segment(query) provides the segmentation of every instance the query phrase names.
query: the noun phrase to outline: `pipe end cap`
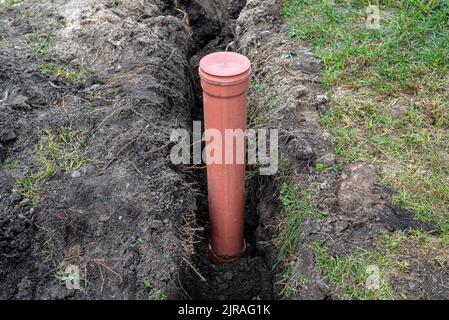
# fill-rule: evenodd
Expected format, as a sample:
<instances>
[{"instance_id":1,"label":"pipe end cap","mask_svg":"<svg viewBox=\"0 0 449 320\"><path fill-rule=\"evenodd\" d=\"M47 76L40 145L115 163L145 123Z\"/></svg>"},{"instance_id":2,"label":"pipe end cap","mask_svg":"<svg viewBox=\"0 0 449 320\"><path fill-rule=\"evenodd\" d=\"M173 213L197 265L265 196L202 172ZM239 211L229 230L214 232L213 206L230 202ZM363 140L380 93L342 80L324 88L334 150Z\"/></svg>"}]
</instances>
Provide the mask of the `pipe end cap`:
<instances>
[{"instance_id":1,"label":"pipe end cap","mask_svg":"<svg viewBox=\"0 0 449 320\"><path fill-rule=\"evenodd\" d=\"M233 52L218 52L207 55L201 59L200 64L200 69L204 72L210 75L217 77L233 77L247 72L251 68L251 63L249 59L243 55Z\"/></svg>"}]
</instances>

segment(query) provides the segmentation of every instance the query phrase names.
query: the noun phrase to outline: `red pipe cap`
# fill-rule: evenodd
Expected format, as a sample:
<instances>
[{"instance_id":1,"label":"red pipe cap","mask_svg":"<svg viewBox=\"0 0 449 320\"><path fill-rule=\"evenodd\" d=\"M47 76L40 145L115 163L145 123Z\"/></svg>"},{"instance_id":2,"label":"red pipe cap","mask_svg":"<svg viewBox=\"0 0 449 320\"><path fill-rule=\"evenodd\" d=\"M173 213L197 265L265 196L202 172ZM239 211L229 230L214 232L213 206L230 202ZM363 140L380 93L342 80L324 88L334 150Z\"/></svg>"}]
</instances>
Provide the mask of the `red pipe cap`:
<instances>
[{"instance_id":1,"label":"red pipe cap","mask_svg":"<svg viewBox=\"0 0 449 320\"><path fill-rule=\"evenodd\" d=\"M216 52L203 57L200 62L199 71L202 80L214 85L225 86L239 85L241 83L247 81L251 73L251 64L248 58L240 54L233 52Z\"/></svg>"},{"instance_id":2,"label":"red pipe cap","mask_svg":"<svg viewBox=\"0 0 449 320\"><path fill-rule=\"evenodd\" d=\"M250 60L246 57L240 54L233 52L217 52L208 55L203 58L200 62L200 66L201 70L211 75L219 77L231 77L242 74L248 71L251 65Z\"/></svg>"}]
</instances>

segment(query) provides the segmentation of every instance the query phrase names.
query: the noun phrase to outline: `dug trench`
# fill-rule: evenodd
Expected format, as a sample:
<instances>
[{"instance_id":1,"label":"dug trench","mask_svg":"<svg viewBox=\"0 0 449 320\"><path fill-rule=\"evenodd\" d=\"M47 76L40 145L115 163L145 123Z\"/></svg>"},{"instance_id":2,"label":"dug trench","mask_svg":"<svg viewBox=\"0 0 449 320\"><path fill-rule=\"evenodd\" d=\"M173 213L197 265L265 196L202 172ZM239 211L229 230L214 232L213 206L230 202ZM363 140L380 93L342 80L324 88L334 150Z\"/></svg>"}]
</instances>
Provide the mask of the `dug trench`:
<instances>
[{"instance_id":1,"label":"dug trench","mask_svg":"<svg viewBox=\"0 0 449 320\"><path fill-rule=\"evenodd\" d=\"M206 170L203 165L198 168L194 168L190 177L199 187L199 196L197 200L197 209L195 213L195 227L191 228L191 235L194 243L190 261L181 271L181 284L188 298L193 299L273 299L273 287L272 266L267 264L258 248L255 233L258 224L257 199L259 187L258 183L259 179L258 174L249 175L246 184L245 240L247 244L247 248L243 256L237 261L230 264L217 265L212 262L209 256L210 230L207 191ZM204 56L212 52L236 49L235 28L236 21L245 3L237 1L233 3L220 4L213 1L198 1L198 3L192 2L186 9L195 42L190 60L194 82L196 102L192 110L192 120L203 121L203 100L198 73L199 60ZM214 11L213 15L207 14Z\"/></svg>"},{"instance_id":2,"label":"dug trench","mask_svg":"<svg viewBox=\"0 0 449 320\"><path fill-rule=\"evenodd\" d=\"M365 163L340 165L332 150L333 137L319 125L319 116L330 108L319 81L324 66L300 40L290 38L285 30L280 0L218 1L105 1L83 0L30 1L0 11L0 30L3 36L0 48L0 255L0 297L8 299L34 298L39 299L264 299L285 297L295 299L333 299L333 285L319 267L313 247L318 241L333 255L347 255L357 248L374 249L381 233L419 228L433 233L436 226L415 221L412 214L391 203L392 193L380 184L376 167ZM216 50L231 50L247 55L253 63L252 85L249 94L249 126L278 129L280 133L280 162L278 175L267 177L258 176L254 168L248 167L245 235L248 245L244 258L230 265L213 265L208 258L209 231L205 168L200 166L174 166L170 161L170 130L181 128L191 130L193 120L202 120L202 101L197 69L201 57ZM447 297L448 274L429 259L414 259L411 270L393 275L392 287L399 296L406 291L408 297ZM289 230L284 218L290 207L297 218L294 239L282 261L279 256L283 230ZM65 268L71 265L80 269L81 290L67 288L66 280L71 278ZM309 203L288 201L292 189L299 196L312 191L315 198ZM327 170L317 169L316 163L326 164ZM315 207L327 216L302 213L318 212ZM411 281L417 284L411 290L407 284Z\"/></svg>"}]
</instances>

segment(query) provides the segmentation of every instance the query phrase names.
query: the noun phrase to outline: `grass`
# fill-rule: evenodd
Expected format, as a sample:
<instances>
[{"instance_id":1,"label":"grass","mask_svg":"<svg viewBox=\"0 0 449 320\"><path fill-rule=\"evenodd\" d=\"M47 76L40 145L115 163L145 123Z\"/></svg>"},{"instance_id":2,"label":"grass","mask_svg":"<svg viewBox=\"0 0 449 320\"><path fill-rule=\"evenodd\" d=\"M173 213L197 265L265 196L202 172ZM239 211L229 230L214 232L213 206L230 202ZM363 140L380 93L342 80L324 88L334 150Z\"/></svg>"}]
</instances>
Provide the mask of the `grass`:
<instances>
[{"instance_id":1,"label":"grass","mask_svg":"<svg viewBox=\"0 0 449 320\"><path fill-rule=\"evenodd\" d=\"M46 30L41 30L28 34L20 39L19 41L29 54L36 59L35 70L54 77L59 78L68 83L77 85L84 83L87 77L87 72L82 72L74 68L47 61L53 61L52 52L57 40L57 34L55 30L60 29L65 27L65 21L54 24L50 24ZM2 5L0 3L0 13L2 12L2 8L7 8L13 4L23 2L23 1L8 1ZM11 43L15 43L5 39L0 41L6 44ZM87 104L86 107L90 107Z\"/></svg>"},{"instance_id":2,"label":"grass","mask_svg":"<svg viewBox=\"0 0 449 320\"><path fill-rule=\"evenodd\" d=\"M25 198L29 198L32 206L37 205L39 198L39 186L40 182L49 178L58 172L64 171L69 172L76 170L84 164L88 162L85 152L86 143L85 140L85 134L72 129L64 129L57 133L51 129L43 130L41 139L35 146L35 151L37 155L37 170L30 170L28 174L18 181L18 185L15 192Z\"/></svg>"},{"instance_id":3,"label":"grass","mask_svg":"<svg viewBox=\"0 0 449 320\"><path fill-rule=\"evenodd\" d=\"M250 94L250 99L248 103L248 127L255 129L259 128L264 127L268 124L268 112L276 102L277 98L271 95L270 96L268 88L272 85L272 80L269 76L264 79L260 81L256 80L251 81L250 89L256 94Z\"/></svg>"},{"instance_id":4,"label":"grass","mask_svg":"<svg viewBox=\"0 0 449 320\"><path fill-rule=\"evenodd\" d=\"M318 242L313 244L315 259L321 275L326 278L333 287L332 298L336 299L367 300L389 300L399 298L407 298L407 292L401 292L400 287L394 291L390 283L392 278L402 278L402 281L411 281L410 270L419 268L423 272L432 272L426 269L430 266L444 269L449 261L449 237L446 235L442 237L436 237L419 230L409 230L407 231L398 231L394 233L382 233L377 249L369 250L357 249L346 255L331 255L325 246ZM378 277L379 281L377 287L366 286L368 278L373 274L369 271L374 268L378 270Z\"/></svg>"},{"instance_id":5,"label":"grass","mask_svg":"<svg viewBox=\"0 0 449 320\"><path fill-rule=\"evenodd\" d=\"M280 188L280 197L282 208L282 219L279 226L279 234L276 240L278 253L276 265L282 266L283 270L281 277L281 282L284 287L282 293L284 296L289 297L292 295L303 280L300 275L295 274L294 269L294 260L292 256L298 246L300 239L300 230L302 221L307 217L313 216L317 218L324 218L323 213L315 207L313 202L318 190L318 186L312 186L309 190L301 191L298 186L289 181L285 181Z\"/></svg>"},{"instance_id":6,"label":"grass","mask_svg":"<svg viewBox=\"0 0 449 320\"><path fill-rule=\"evenodd\" d=\"M412 249L416 249L426 255L431 251L438 253L434 256L440 256L445 258L447 264L449 261L449 235L445 235L441 237L436 237L420 230L410 230L408 231L398 231L392 234L386 233L383 234L379 243L383 247L392 252L396 252L396 253L408 251ZM420 255L413 254L412 256L416 257Z\"/></svg>"},{"instance_id":7,"label":"grass","mask_svg":"<svg viewBox=\"0 0 449 320\"><path fill-rule=\"evenodd\" d=\"M52 50L56 43L57 37L56 29L60 29L65 27L65 21L59 22L55 25L50 26L51 30L34 32L28 36L25 40L21 40L22 45L27 49L29 53L35 57L37 61L35 68L38 71L51 76L59 78L69 83L76 85L83 84L86 80L86 73L80 71L76 69L55 63L46 62L45 60L52 60L51 53L52 55Z\"/></svg>"},{"instance_id":8,"label":"grass","mask_svg":"<svg viewBox=\"0 0 449 320\"><path fill-rule=\"evenodd\" d=\"M333 256L328 251L321 243L317 242L314 246L315 259L321 275L327 278L330 284L335 287L332 293L333 298L345 300L349 299L354 300L390 300L394 298L388 279L387 272L391 269L394 262L394 258L392 254L374 251L357 250L346 256ZM367 279L373 275L378 278L378 283L374 286L367 286ZM377 270L378 274L374 274L372 270Z\"/></svg>"},{"instance_id":9,"label":"grass","mask_svg":"<svg viewBox=\"0 0 449 320\"><path fill-rule=\"evenodd\" d=\"M86 282L86 280L83 275L84 274L71 272L70 271L64 263L63 263L56 266L54 272L55 272L55 276L58 281L60 285L65 285L69 284L67 289L80 289L84 287Z\"/></svg>"},{"instance_id":10,"label":"grass","mask_svg":"<svg viewBox=\"0 0 449 320\"><path fill-rule=\"evenodd\" d=\"M77 70L73 68L69 68L52 63L39 62L37 66L37 70L45 74L50 75L54 77L60 78L65 81L69 83L75 84L80 84L85 82L86 78L84 74Z\"/></svg>"},{"instance_id":11,"label":"grass","mask_svg":"<svg viewBox=\"0 0 449 320\"><path fill-rule=\"evenodd\" d=\"M17 4L22 2L25 0L0 0L0 5L2 5L6 7L9 7L15 4Z\"/></svg>"},{"instance_id":12,"label":"grass","mask_svg":"<svg viewBox=\"0 0 449 320\"><path fill-rule=\"evenodd\" d=\"M38 41L31 46L31 51L34 55L38 57L42 57L48 54L53 46L55 42L56 38L56 33L52 33L47 35L48 34L41 35L38 37Z\"/></svg>"},{"instance_id":13,"label":"grass","mask_svg":"<svg viewBox=\"0 0 449 320\"><path fill-rule=\"evenodd\" d=\"M148 289L149 293L148 294L148 299L151 300L166 300L167 298L165 294L163 293L161 289L154 287L153 283L149 280L145 280L144 283L145 288Z\"/></svg>"},{"instance_id":14,"label":"grass","mask_svg":"<svg viewBox=\"0 0 449 320\"><path fill-rule=\"evenodd\" d=\"M25 0L0 0L0 14L6 9L14 5L14 4L18 4L24 1Z\"/></svg>"},{"instance_id":15,"label":"grass","mask_svg":"<svg viewBox=\"0 0 449 320\"><path fill-rule=\"evenodd\" d=\"M320 170L324 170L326 169L326 165L323 163L317 162L315 165L316 169Z\"/></svg>"},{"instance_id":16,"label":"grass","mask_svg":"<svg viewBox=\"0 0 449 320\"><path fill-rule=\"evenodd\" d=\"M5 169L13 169L17 167L18 166L18 162L16 161L14 161L10 159L6 159L3 163L4 164L0 164L0 168Z\"/></svg>"},{"instance_id":17,"label":"grass","mask_svg":"<svg viewBox=\"0 0 449 320\"><path fill-rule=\"evenodd\" d=\"M408 271L412 264L423 259L442 266L447 265L447 250L449 242L449 131L449 1L390 0L382 1L353 0L348 1L284 0L284 15L289 23L289 35L310 43L315 53L323 61L324 69L322 82L332 106L331 110L321 115L321 124L336 137L335 151L342 163L365 161L380 165L382 183L395 191L394 202L414 212L417 219L437 222L443 234L436 237L417 231L401 232L383 236L376 249L370 250L356 249L345 255L333 255L320 243L313 244L317 266L321 274L333 286L332 297L339 299L395 299L389 278ZM304 279L294 273L294 260L290 257L298 245L301 220L313 212L313 196L302 193L287 183L280 189L284 216L279 237L279 260L285 265L281 280L285 285L283 294L289 297ZM365 28L365 9L372 4L380 6L381 12L380 29ZM374 290L366 286L372 266L379 270L379 287ZM317 163L315 169L326 170L325 164Z\"/></svg>"},{"instance_id":18,"label":"grass","mask_svg":"<svg viewBox=\"0 0 449 320\"><path fill-rule=\"evenodd\" d=\"M64 129L59 133L49 129L43 132L43 136L40 142L36 146L36 150L42 163L51 163L54 167L67 172L74 171L87 162L84 150L86 146L85 137L85 133L72 129Z\"/></svg>"},{"instance_id":19,"label":"grass","mask_svg":"<svg viewBox=\"0 0 449 320\"><path fill-rule=\"evenodd\" d=\"M25 0L0 0L0 7L2 6L6 8L8 8L16 4L23 2Z\"/></svg>"},{"instance_id":20,"label":"grass","mask_svg":"<svg viewBox=\"0 0 449 320\"><path fill-rule=\"evenodd\" d=\"M50 264L54 276L60 285L66 285L68 282L74 284L79 284L80 288L85 287L87 282L86 275L81 273L77 274L70 271L67 264L63 262L58 262L53 254L52 250L48 247L44 246L40 253L42 257L44 263Z\"/></svg>"},{"instance_id":21,"label":"grass","mask_svg":"<svg viewBox=\"0 0 449 320\"><path fill-rule=\"evenodd\" d=\"M449 1L394 0L374 1L360 0L331 2L312 0L286 0L284 4L284 13L291 26L290 35L307 41L324 64L323 84L334 108L322 116L321 123L336 137L335 150L342 162L367 161L381 165L383 183L396 191L395 202L405 208L414 211L417 219L436 221L444 233L449 233L449 142L449 8ZM380 4L381 14L380 29L373 30L365 28L365 9L368 4Z\"/></svg>"},{"instance_id":22,"label":"grass","mask_svg":"<svg viewBox=\"0 0 449 320\"><path fill-rule=\"evenodd\" d=\"M29 171L28 175L18 181L18 186L15 190L16 193L24 198L26 198L30 199L30 202L31 206L35 206L38 202L38 195L39 189L37 185L37 180L31 171L30 173Z\"/></svg>"}]
</instances>

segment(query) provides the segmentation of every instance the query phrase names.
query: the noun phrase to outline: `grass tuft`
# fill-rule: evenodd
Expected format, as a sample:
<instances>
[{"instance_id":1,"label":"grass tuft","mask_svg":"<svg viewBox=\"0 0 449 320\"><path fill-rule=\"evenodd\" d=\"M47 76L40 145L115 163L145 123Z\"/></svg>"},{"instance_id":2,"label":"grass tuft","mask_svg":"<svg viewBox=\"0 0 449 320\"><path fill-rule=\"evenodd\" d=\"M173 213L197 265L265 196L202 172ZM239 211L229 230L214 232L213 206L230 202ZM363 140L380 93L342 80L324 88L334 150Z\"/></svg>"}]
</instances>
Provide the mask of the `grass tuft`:
<instances>
[{"instance_id":1,"label":"grass tuft","mask_svg":"<svg viewBox=\"0 0 449 320\"><path fill-rule=\"evenodd\" d=\"M294 270L294 262L293 255L299 244L300 238L302 221L307 217L313 216L319 219L326 217L313 203L319 188L317 185L313 185L309 190L301 191L299 187L288 181L285 181L280 188L280 198L282 206L282 218L279 227L279 234L276 240L277 248L278 252L276 265L282 266L283 271L281 278L281 282L284 287L282 293L284 296L289 297L295 292L297 288L303 281L301 275L296 274Z\"/></svg>"},{"instance_id":2,"label":"grass tuft","mask_svg":"<svg viewBox=\"0 0 449 320\"><path fill-rule=\"evenodd\" d=\"M149 293L148 294L148 300L166 300L167 298L166 296L161 289L154 287L153 283L149 280L145 280L144 283L145 288L148 289Z\"/></svg>"},{"instance_id":3,"label":"grass tuft","mask_svg":"<svg viewBox=\"0 0 449 320\"><path fill-rule=\"evenodd\" d=\"M87 80L84 74L73 68L69 68L51 63L46 63L42 62L37 65L37 70L45 74L53 76L61 79L69 83L75 84L75 85L84 83Z\"/></svg>"},{"instance_id":4,"label":"grass tuft","mask_svg":"<svg viewBox=\"0 0 449 320\"><path fill-rule=\"evenodd\" d=\"M267 77L261 81L253 80L251 83L250 89L255 93L250 95L250 99L248 103L248 126L255 129L257 128L266 127L268 124L268 112L276 103L277 98L269 94L268 88L272 85L272 79L269 77Z\"/></svg>"},{"instance_id":5,"label":"grass tuft","mask_svg":"<svg viewBox=\"0 0 449 320\"><path fill-rule=\"evenodd\" d=\"M349 299L354 300L390 300L394 298L392 291L388 282L386 271L391 269L394 262L392 255L375 251L357 250L346 256L333 256L328 251L320 242L314 243L314 252L317 265L321 274L328 279L329 283L335 287L332 293L333 298L345 300ZM368 286L367 283L372 276L376 277L377 285ZM377 270L375 274L372 270Z\"/></svg>"},{"instance_id":6,"label":"grass tuft","mask_svg":"<svg viewBox=\"0 0 449 320\"><path fill-rule=\"evenodd\" d=\"M38 170L29 172L26 176L18 181L18 186L15 192L25 198L29 198L32 206L34 206L38 203L39 193L39 183L44 180L50 178L55 174L60 171L70 172L76 170L84 164L88 162L85 152L86 145L85 138L85 134L72 129L64 129L59 134L50 129L43 131L40 141L36 144L35 149L37 156L37 164Z\"/></svg>"}]
</instances>

